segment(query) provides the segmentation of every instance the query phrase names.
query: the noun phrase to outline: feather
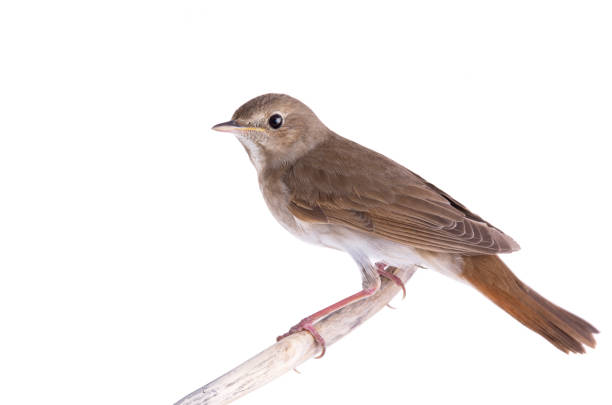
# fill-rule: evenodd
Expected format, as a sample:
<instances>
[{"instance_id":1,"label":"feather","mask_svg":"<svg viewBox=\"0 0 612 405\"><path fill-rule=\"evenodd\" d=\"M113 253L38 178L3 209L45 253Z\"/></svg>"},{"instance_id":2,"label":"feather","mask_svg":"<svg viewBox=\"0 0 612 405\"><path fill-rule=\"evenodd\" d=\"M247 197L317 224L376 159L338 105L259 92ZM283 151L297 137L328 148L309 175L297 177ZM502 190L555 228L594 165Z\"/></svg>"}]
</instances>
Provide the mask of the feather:
<instances>
[{"instance_id":1,"label":"feather","mask_svg":"<svg viewBox=\"0 0 612 405\"><path fill-rule=\"evenodd\" d=\"M444 192L402 166L384 156L336 135L325 140L297 160L285 174L283 180L290 193L289 211L302 221L341 224L363 232L372 234L411 246L438 252L459 253L466 255L507 253L518 250L519 246L513 239L478 216Z\"/></svg>"}]
</instances>

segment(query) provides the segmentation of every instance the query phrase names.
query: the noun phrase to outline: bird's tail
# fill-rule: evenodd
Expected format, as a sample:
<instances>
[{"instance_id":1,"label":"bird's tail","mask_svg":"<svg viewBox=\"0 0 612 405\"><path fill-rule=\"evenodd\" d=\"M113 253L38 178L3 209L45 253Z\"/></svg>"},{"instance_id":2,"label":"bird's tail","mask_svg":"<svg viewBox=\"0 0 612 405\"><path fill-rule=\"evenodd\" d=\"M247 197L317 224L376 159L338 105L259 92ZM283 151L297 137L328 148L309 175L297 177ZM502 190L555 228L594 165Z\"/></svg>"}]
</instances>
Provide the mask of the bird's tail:
<instances>
[{"instance_id":1,"label":"bird's tail","mask_svg":"<svg viewBox=\"0 0 612 405\"><path fill-rule=\"evenodd\" d=\"M480 255L476 256L464 256L462 277L504 310L526 326L542 336L559 349L565 352L585 353L583 344L593 348L596 343L593 334L598 333L597 329L581 318L555 305L532 290L514 275L498 256L492 255Z\"/></svg>"}]
</instances>

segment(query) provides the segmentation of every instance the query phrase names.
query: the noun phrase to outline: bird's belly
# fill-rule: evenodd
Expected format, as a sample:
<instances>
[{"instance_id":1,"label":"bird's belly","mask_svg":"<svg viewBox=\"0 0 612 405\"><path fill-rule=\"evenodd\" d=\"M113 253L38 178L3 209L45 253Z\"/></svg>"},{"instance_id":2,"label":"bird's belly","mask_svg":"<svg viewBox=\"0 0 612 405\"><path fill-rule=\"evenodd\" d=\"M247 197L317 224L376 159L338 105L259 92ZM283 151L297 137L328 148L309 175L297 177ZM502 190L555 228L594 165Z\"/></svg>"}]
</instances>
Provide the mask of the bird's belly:
<instances>
[{"instance_id":1,"label":"bird's belly","mask_svg":"<svg viewBox=\"0 0 612 405\"><path fill-rule=\"evenodd\" d=\"M339 250L345 251L353 256L365 256L372 262L383 261L390 265L402 267L404 266L418 264L425 264L417 250L409 246L403 245L378 237L366 234L341 225L329 224L317 224L309 223L296 219L296 222L301 229L299 238L308 242Z\"/></svg>"},{"instance_id":2,"label":"bird's belly","mask_svg":"<svg viewBox=\"0 0 612 405\"><path fill-rule=\"evenodd\" d=\"M301 231L295 235L307 242L347 252L355 258L366 258L370 263L383 262L389 265L404 268L419 266L433 269L453 278L460 278L461 270L461 259L459 255L425 251L380 237L355 230L341 225L329 224L317 224L309 223L294 219Z\"/></svg>"}]
</instances>

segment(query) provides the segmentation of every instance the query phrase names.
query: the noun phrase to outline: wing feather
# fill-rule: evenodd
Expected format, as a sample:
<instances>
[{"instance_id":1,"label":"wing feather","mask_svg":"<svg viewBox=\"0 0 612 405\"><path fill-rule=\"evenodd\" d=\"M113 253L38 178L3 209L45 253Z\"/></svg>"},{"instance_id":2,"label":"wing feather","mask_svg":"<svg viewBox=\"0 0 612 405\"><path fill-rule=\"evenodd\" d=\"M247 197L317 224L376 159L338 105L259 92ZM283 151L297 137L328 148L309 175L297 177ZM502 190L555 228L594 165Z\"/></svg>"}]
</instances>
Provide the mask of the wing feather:
<instances>
[{"instance_id":1,"label":"wing feather","mask_svg":"<svg viewBox=\"0 0 612 405\"><path fill-rule=\"evenodd\" d=\"M466 254L496 254L518 250L519 246L514 240L469 210L444 192L402 166L384 156L343 138L335 136L319 145L292 165L283 179L291 194L290 212L300 220L309 222L338 224L411 246L433 251Z\"/></svg>"}]
</instances>

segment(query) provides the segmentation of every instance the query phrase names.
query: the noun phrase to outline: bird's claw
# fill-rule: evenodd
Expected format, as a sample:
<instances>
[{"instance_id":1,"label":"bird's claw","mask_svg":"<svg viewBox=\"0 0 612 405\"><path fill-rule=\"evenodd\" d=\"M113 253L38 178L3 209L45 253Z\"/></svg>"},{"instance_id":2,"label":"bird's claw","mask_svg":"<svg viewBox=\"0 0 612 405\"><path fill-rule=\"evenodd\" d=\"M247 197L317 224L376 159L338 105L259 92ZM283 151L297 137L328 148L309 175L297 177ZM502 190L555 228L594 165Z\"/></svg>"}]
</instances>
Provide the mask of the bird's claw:
<instances>
[{"instance_id":1,"label":"bird's claw","mask_svg":"<svg viewBox=\"0 0 612 405\"><path fill-rule=\"evenodd\" d=\"M402 299L406 299L406 290L404 282L398 277L394 274L386 270L388 266L383 262L376 262L375 265L379 274L384 277L390 280L396 284L401 287L403 295ZM390 308L395 309L395 308L387 304Z\"/></svg>"},{"instance_id":2,"label":"bird's claw","mask_svg":"<svg viewBox=\"0 0 612 405\"><path fill-rule=\"evenodd\" d=\"M309 332L315 341L321 348L321 353L314 357L317 359L322 358L326 351L326 344L324 339L318 332L309 318L305 318L297 324L291 328L288 332L282 335L277 337L277 342L293 334L305 331Z\"/></svg>"}]
</instances>

